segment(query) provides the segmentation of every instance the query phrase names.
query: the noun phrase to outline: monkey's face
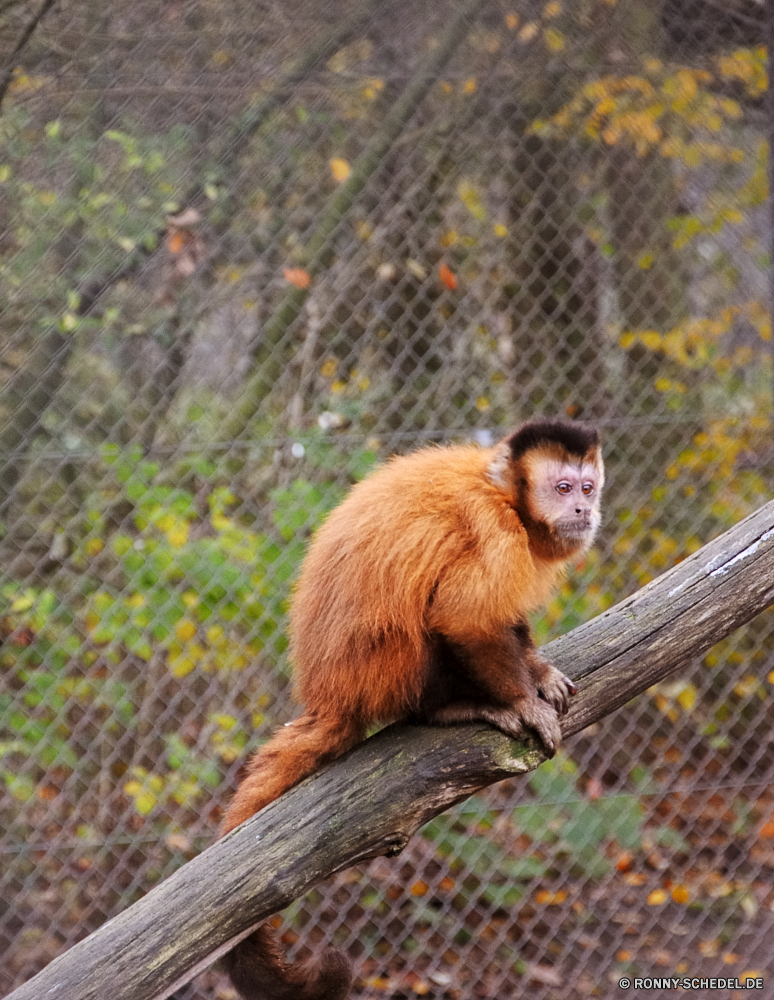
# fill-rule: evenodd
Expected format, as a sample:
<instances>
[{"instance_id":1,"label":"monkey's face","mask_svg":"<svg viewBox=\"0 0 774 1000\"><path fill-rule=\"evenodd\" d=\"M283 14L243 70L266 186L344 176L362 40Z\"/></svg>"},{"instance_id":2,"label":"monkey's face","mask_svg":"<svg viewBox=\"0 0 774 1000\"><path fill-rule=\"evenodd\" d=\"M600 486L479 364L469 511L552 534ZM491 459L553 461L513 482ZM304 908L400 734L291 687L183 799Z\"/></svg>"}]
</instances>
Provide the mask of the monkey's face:
<instances>
[{"instance_id":1,"label":"monkey's face","mask_svg":"<svg viewBox=\"0 0 774 1000\"><path fill-rule=\"evenodd\" d=\"M527 456L530 513L534 519L547 525L556 536L566 542L574 543L582 549L590 546L600 525L600 499L604 476L601 460L560 459L544 455Z\"/></svg>"}]
</instances>

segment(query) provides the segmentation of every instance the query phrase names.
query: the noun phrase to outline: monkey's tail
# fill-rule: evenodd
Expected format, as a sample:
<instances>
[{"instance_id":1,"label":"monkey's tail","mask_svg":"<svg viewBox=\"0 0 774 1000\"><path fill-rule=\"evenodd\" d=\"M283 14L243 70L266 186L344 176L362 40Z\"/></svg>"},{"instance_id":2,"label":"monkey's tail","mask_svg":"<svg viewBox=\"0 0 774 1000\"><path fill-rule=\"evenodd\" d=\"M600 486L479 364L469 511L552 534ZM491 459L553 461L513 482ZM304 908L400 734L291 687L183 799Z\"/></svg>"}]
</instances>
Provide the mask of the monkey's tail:
<instances>
[{"instance_id":1,"label":"monkey's tail","mask_svg":"<svg viewBox=\"0 0 774 1000\"><path fill-rule=\"evenodd\" d=\"M286 963L272 928L265 923L221 959L234 987L245 1000L344 1000L352 980L351 966L344 954L333 947L328 947L316 958L300 965L293 966Z\"/></svg>"},{"instance_id":2,"label":"monkey's tail","mask_svg":"<svg viewBox=\"0 0 774 1000\"><path fill-rule=\"evenodd\" d=\"M248 765L248 772L241 782L226 813L221 832L227 833L326 763L336 758L364 739L366 728L359 720L321 715L315 712L307 712L276 732L272 739L253 756Z\"/></svg>"},{"instance_id":3,"label":"monkey's tail","mask_svg":"<svg viewBox=\"0 0 774 1000\"><path fill-rule=\"evenodd\" d=\"M307 712L279 731L249 762L248 773L239 786L224 821L222 830L225 834L327 762L341 755L365 737L365 727L356 720L321 716L313 712ZM271 927L264 923L221 960L234 986L245 1000L345 1000L352 978L352 970L346 957L334 948L327 948L315 960L296 966L287 964Z\"/></svg>"}]
</instances>

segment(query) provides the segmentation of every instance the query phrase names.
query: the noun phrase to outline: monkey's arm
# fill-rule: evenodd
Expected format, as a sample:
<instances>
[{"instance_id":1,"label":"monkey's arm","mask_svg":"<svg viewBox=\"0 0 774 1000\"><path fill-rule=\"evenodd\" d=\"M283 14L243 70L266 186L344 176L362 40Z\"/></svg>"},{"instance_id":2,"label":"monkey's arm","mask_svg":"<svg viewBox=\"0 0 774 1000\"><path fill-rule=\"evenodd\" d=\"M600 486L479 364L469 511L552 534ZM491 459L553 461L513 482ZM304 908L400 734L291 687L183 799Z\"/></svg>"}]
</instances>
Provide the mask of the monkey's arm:
<instances>
[{"instance_id":1,"label":"monkey's arm","mask_svg":"<svg viewBox=\"0 0 774 1000\"><path fill-rule=\"evenodd\" d=\"M447 683L438 686L448 692L448 697L439 699L426 713L426 721L438 724L448 724L467 721L486 721L514 738L523 735L525 727L535 730L540 736L549 755L553 756L561 740L559 716L567 711L570 695L575 689L571 681L540 657L531 642L525 643L519 629L507 628L495 637L481 638L469 637L446 641L446 659L439 662L438 669L448 671ZM459 673L464 675L460 683Z\"/></svg>"},{"instance_id":2,"label":"monkey's arm","mask_svg":"<svg viewBox=\"0 0 774 1000\"><path fill-rule=\"evenodd\" d=\"M544 602L556 578L556 568L534 563L523 531L504 531L501 523L491 524L493 544L486 546L482 538L465 547L439 580L428 613L428 627L447 642L454 672L463 674L463 683L457 685L450 675L436 687L449 692L432 707L426 718L432 723L486 720L514 738L522 734L525 726L537 730L549 753L553 754L560 742L559 716L566 713L574 688L572 682L543 659L534 646L526 612ZM437 668L444 673L443 656Z\"/></svg>"}]
</instances>

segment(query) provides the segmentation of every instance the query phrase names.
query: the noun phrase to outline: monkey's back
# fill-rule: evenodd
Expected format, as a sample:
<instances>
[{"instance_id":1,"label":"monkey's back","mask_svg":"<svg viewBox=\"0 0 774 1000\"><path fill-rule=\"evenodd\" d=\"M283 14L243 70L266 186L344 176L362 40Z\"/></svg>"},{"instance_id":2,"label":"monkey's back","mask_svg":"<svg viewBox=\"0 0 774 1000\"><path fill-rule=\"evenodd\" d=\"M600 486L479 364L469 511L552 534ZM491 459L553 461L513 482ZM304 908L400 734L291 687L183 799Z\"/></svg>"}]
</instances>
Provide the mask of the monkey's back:
<instances>
[{"instance_id":1,"label":"monkey's back","mask_svg":"<svg viewBox=\"0 0 774 1000\"><path fill-rule=\"evenodd\" d=\"M467 618L473 605L480 605L481 618L507 619L513 604L525 601L511 592L520 584L510 570L530 559L526 535L505 492L493 484L488 474L495 450L465 447L429 448L393 460L355 486L319 529L306 556L291 608L291 651L300 698L320 710L333 701L372 719L403 715L420 690L433 614L436 600L453 615L455 602L466 604L459 612Z\"/></svg>"}]
</instances>

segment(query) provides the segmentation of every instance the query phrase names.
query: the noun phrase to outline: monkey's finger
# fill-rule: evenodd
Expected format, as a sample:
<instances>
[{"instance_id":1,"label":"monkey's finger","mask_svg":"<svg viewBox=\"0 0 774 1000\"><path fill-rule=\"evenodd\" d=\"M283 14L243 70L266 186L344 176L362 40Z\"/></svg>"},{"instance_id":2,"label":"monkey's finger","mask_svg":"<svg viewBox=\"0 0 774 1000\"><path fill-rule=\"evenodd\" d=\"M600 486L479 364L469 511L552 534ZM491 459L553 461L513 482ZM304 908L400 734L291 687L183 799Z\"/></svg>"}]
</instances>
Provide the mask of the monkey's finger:
<instances>
[{"instance_id":1,"label":"monkey's finger","mask_svg":"<svg viewBox=\"0 0 774 1000\"><path fill-rule=\"evenodd\" d=\"M557 712L552 706L540 700L536 699L520 706L520 713L525 723L538 733L550 758L554 756L559 745L561 737Z\"/></svg>"}]
</instances>

